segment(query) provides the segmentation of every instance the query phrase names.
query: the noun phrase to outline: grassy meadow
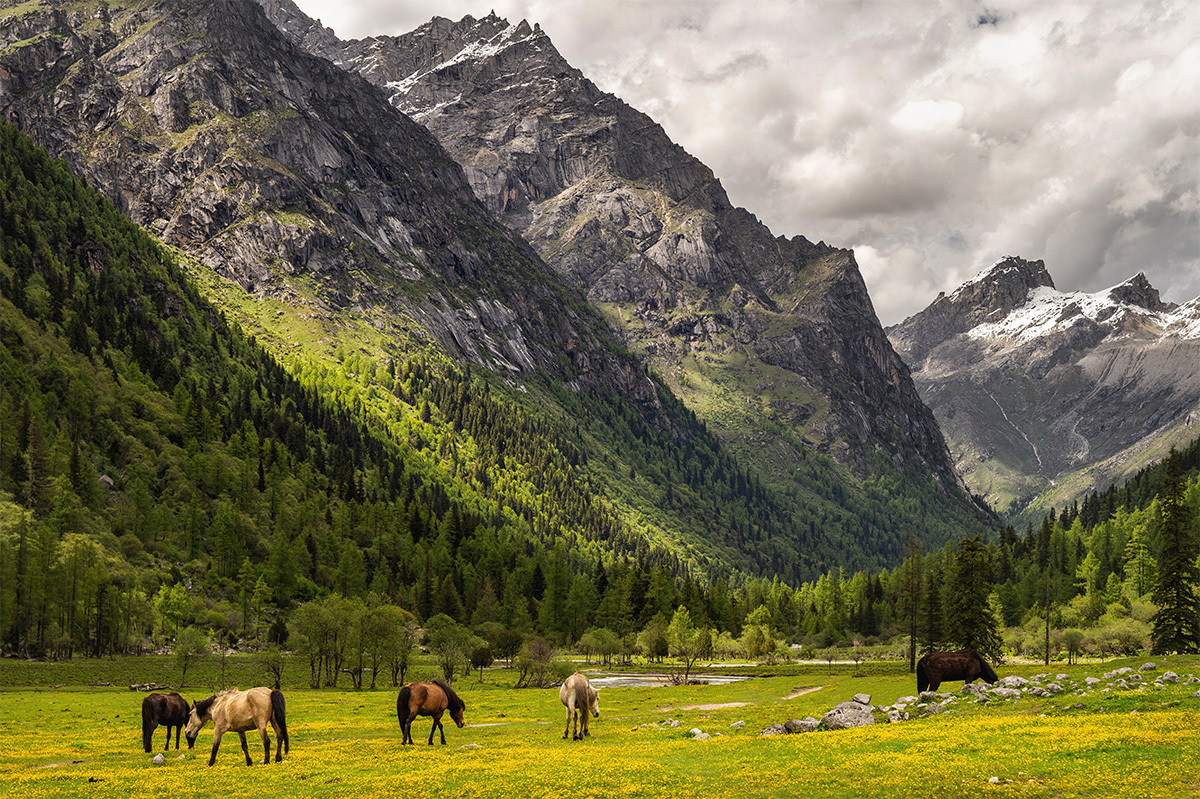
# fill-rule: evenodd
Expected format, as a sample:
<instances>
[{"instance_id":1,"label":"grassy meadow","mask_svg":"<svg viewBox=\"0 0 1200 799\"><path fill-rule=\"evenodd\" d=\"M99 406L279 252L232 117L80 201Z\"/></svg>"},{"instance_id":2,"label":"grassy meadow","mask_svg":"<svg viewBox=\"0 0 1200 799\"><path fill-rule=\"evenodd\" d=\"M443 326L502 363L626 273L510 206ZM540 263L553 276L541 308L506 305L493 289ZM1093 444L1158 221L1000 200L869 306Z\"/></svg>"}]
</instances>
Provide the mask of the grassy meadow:
<instances>
[{"instance_id":1,"label":"grassy meadow","mask_svg":"<svg viewBox=\"0 0 1200 799\"><path fill-rule=\"evenodd\" d=\"M514 673L499 669L457 678L454 685L467 704L467 726L460 730L445 718L447 746L425 746L430 720L414 722L415 747L402 747L395 712L396 690L316 690L286 686L291 750L283 763L246 768L236 734L224 737L215 767L205 765L212 741L211 725L201 732L195 750L169 751L165 765L155 766L141 748L140 695L123 686L101 687L48 682L69 675L56 664L0 663L0 798L190 796L287 797L333 796L576 797L927 797L1200 797L1200 698L1191 697L1200 683L1083 694L1083 678L1151 659L1144 657L1072 666L1051 665L1049 672L1070 674L1072 690L1054 697L982 704L957 692L961 682L944 686L960 697L941 715L855 729L766 737L758 733L772 723L821 714L857 693L870 693L878 706L915 693L915 680L905 673L852 677L853 666L811 667L725 685L604 689L590 739L582 743L561 740L564 715L555 690L511 689ZM1159 670L1200 676L1200 657L1154 658ZM134 668L130 660L77 662L72 677L80 677L87 667ZM998 673L1031 676L1048 670L1040 666L1001 666ZM212 662L196 672L196 683L216 678ZM249 662L234 660L229 675L247 676ZM690 740L693 726L716 737L706 741ZM188 700L206 697L208 689L183 689ZM300 681L300 664L290 664L288 677ZM251 734L251 755L261 758L261 746ZM154 745L160 748L166 732L158 730Z\"/></svg>"}]
</instances>

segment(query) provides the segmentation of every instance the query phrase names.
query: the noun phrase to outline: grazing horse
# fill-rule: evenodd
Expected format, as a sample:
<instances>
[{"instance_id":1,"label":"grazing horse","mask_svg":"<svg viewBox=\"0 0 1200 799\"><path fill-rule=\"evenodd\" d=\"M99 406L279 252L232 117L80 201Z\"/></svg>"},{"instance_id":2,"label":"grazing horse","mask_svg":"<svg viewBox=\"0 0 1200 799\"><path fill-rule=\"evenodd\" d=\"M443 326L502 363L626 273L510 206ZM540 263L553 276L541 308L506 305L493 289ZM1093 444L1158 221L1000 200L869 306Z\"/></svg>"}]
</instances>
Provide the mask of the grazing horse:
<instances>
[{"instance_id":1,"label":"grazing horse","mask_svg":"<svg viewBox=\"0 0 1200 799\"><path fill-rule=\"evenodd\" d=\"M208 766L214 764L221 738L226 731L238 732L247 765L252 765L245 732L257 729L262 739L265 750L263 764L269 763L271 744L267 729L268 723L274 728L277 738L275 762L281 761L281 750L286 753L290 747L285 717L285 701L282 692L264 687L259 687L244 691L232 688L193 704L187 721L186 736L191 748L201 728L211 719L214 724L214 741Z\"/></svg>"},{"instance_id":2,"label":"grazing horse","mask_svg":"<svg viewBox=\"0 0 1200 799\"><path fill-rule=\"evenodd\" d=\"M1000 679L990 665L975 650L960 650L951 652L930 652L923 656L917 664L918 693L928 690L936 691L943 681L964 680L966 685L977 679L982 679L991 685Z\"/></svg>"},{"instance_id":3,"label":"grazing horse","mask_svg":"<svg viewBox=\"0 0 1200 799\"><path fill-rule=\"evenodd\" d=\"M560 700L566 707L566 726L562 737L566 740L568 731L572 729L572 721L575 720L575 732L572 740L581 740L590 735L588 713L595 717L599 718L599 701L598 690L592 687L587 677L577 671L565 681L560 688Z\"/></svg>"},{"instance_id":4,"label":"grazing horse","mask_svg":"<svg viewBox=\"0 0 1200 799\"><path fill-rule=\"evenodd\" d=\"M397 715L403 733L402 744L414 744L411 734L411 723L419 715L432 717L433 721L428 741L429 746L433 744L434 731L440 732L442 745L446 744L441 718L444 712L448 711L452 719L460 729L464 726L463 714L465 710L465 704L447 684L439 679L431 683L415 682L403 686L398 695L397 704Z\"/></svg>"},{"instance_id":5,"label":"grazing horse","mask_svg":"<svg viewBox=\"0 0 1200 799\"><path fill-rule=\"evenodd\" d=\"M170 750L171 730L175 727L175 746L178 751L180 733L187 722L190 708L187 701L176 692L168 694L152 693L145 697L142 704L142 726L144 750L148 753L152 751L152 735L160 724L168 728L164 750ZM193 742L189 739L189 749Z\"/></svg>"}]
</instances>

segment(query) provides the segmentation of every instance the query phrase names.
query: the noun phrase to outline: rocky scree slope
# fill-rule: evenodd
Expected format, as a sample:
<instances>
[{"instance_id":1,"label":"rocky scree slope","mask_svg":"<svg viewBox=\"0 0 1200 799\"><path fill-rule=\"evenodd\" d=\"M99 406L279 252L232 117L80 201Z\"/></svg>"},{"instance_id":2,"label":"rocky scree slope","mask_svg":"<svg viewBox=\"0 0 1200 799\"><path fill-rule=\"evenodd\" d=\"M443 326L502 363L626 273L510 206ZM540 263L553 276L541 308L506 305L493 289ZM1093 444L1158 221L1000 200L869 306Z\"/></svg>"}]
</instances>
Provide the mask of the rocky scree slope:
<instances>
[{"instance_id":1,"label":"rocky scree slope","mask_svg":"<svg viewBox=\"0 0 1200 799\"><path fill-rule=\"evenodd\" d=\"M928 308L887 330L897 351L911 365L916 386L943 426L962 473L972 488L1019 520L1036 517L1052 506L1062 508L1087 491L1102 490L1164 455L1170 446L1186 443L1200 433L1200 297L1181 306L1164 302L1142 273L1118 286L1095 293L1057 291L1043 262L1009 257L995 263L949 295L940 295Z\"/></svg>"},{"instance_id":2,"label":"rocky scree slope","mask_svg":"<svg viewBox=\"0 0 1200 799\"><path fill-rule=\"evenodd\" d=\"M655 388L635 361L621 354L608 326L577 292L556 278L522 239L496 224L476 200L460 168L426 130L389 106L374 86L292 46L253 3L242 0L186 0L167 2L26 3L0 18L0 112L116 202L131 219L192 254L257 297L281 297L326 321L331 343L347 314L359 315L395 341L433 339L451 356L518 377L539 369L563 379L602 385L644 402L656 403Z\"/></svg>"},{"instance_id":3,"label":"rocky scree slope","mask_svg":"<svg viewBox=\"0 0 1200 799\"><path fill-rule=\"evenodd\" d=\"M288 0L259 0L282 31L311 51L363 76L387 92L391 103L428 127L462 166L477 196L624 329L627 340L702 419L740 453L755 460L764 479L786 486L794 476L793 466L810 448L826 452L862 477L876 470L880 453L895 468L935 474L946 501L968 517L979 518L952 467L942 434L880 326L851 252L797 238L776 237L748 211L732 206L713 172L671 141L653 120L601 90L563 59L544 32L523 22L513 25L493 15L454 22L440 17L403 36L336 42Z\"/></svg>"}]
</instances>

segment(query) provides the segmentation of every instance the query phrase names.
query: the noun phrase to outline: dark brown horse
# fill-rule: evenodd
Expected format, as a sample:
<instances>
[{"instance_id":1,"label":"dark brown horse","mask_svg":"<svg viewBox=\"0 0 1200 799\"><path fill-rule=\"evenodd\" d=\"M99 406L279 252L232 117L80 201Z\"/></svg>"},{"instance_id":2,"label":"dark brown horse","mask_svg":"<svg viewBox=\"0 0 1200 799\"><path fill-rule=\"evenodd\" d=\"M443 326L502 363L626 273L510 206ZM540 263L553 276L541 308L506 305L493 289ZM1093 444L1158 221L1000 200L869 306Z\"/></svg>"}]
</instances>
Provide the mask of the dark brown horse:
<instances>
[{"instance_id":1,"label":"dark brown horse","mask_svg":"<svg viewBox=\"0 0 1200 799\"><path fill-rule=\"evenodd\" d=\"M917 664L918 693L928 690L936 691L942 682L964 680L967 685L979 678L992 685L999 679L990 665L975 650L961 650L949 652L931 652L922 657Z\"/></svg>"},{"instance_id":2,"label":"dark brown horse","mask_svg":"<svg viewBox=\"0 0 1200 799\"><path fill-rule=\"evenodd\" d=\"M440 732L442 745L446 744L441 718L444 712L448 711L452 719L460 729L464 726L463 714L465 710L465 704L447 684L439 679L431 683L415 682L406 685L400 690L397 701L397 716L403 732L402 744L413 744L411 733L411 724L417 715L428 716L434 718L427 744L432 745L435 731Z\"/></svg>"},{"instance_id":3,"label":"dark brown horse","mask_svg":"<svg viewBox=\"0 0 1200 799\"><path fill-rule=\"evenodd\" d=\"M180 734L188 719L190 708L186 700L177 693L173 692L169 694L152 693L145 697L142 704L142 726L144 751L148 753L152 751L152 735L159 725L167 726L167 734L164 750L169 750L171 741L171 729L175 727L175 746L178 750ZM189 749L193 745L189 740Z\"/></svg>"}]
</instances>

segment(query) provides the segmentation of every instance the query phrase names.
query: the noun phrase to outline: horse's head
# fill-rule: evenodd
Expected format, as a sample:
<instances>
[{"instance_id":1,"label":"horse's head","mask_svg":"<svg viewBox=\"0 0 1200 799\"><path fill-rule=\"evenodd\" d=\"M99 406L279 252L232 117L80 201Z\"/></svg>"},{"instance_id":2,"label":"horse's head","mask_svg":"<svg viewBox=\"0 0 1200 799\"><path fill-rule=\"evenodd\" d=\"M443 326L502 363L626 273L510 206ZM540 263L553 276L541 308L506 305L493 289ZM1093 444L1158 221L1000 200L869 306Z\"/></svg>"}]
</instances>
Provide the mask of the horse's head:
<instances>
[{"instance_id":1,"label":"horse's head","mask_svg":"<svg viewBox=\"0 0 1200 799\"><path fill-rule=\"evenodd\" d=\"M210 712L212 698L205 700L201 700L193 703L190 710L185 730L185 735L190 749L194 748L194 744L200 730L211 719Z\"/></svg>"},{"instance_id":2,"label":"horse's head","mask_svg":"<svg viewBox=\"0 0 1200 799\"><path fill-rule=\"evenodd\" d=\"M465 703L460 698L457 704L448 708L451 718L459 728L464 727L465 723L464 719Z\"/></svg>"},{"instance_id":3,"label":"horse's head","mask_svg":"<svg viewBox=\"0 0 1200 799\"><path fill-rule=\"evenodd\" d=\"M598 718L600 714L599 699L599 690L589 686L589 706L588 708L593 717Z\"/></svg>"}]
</instances>

